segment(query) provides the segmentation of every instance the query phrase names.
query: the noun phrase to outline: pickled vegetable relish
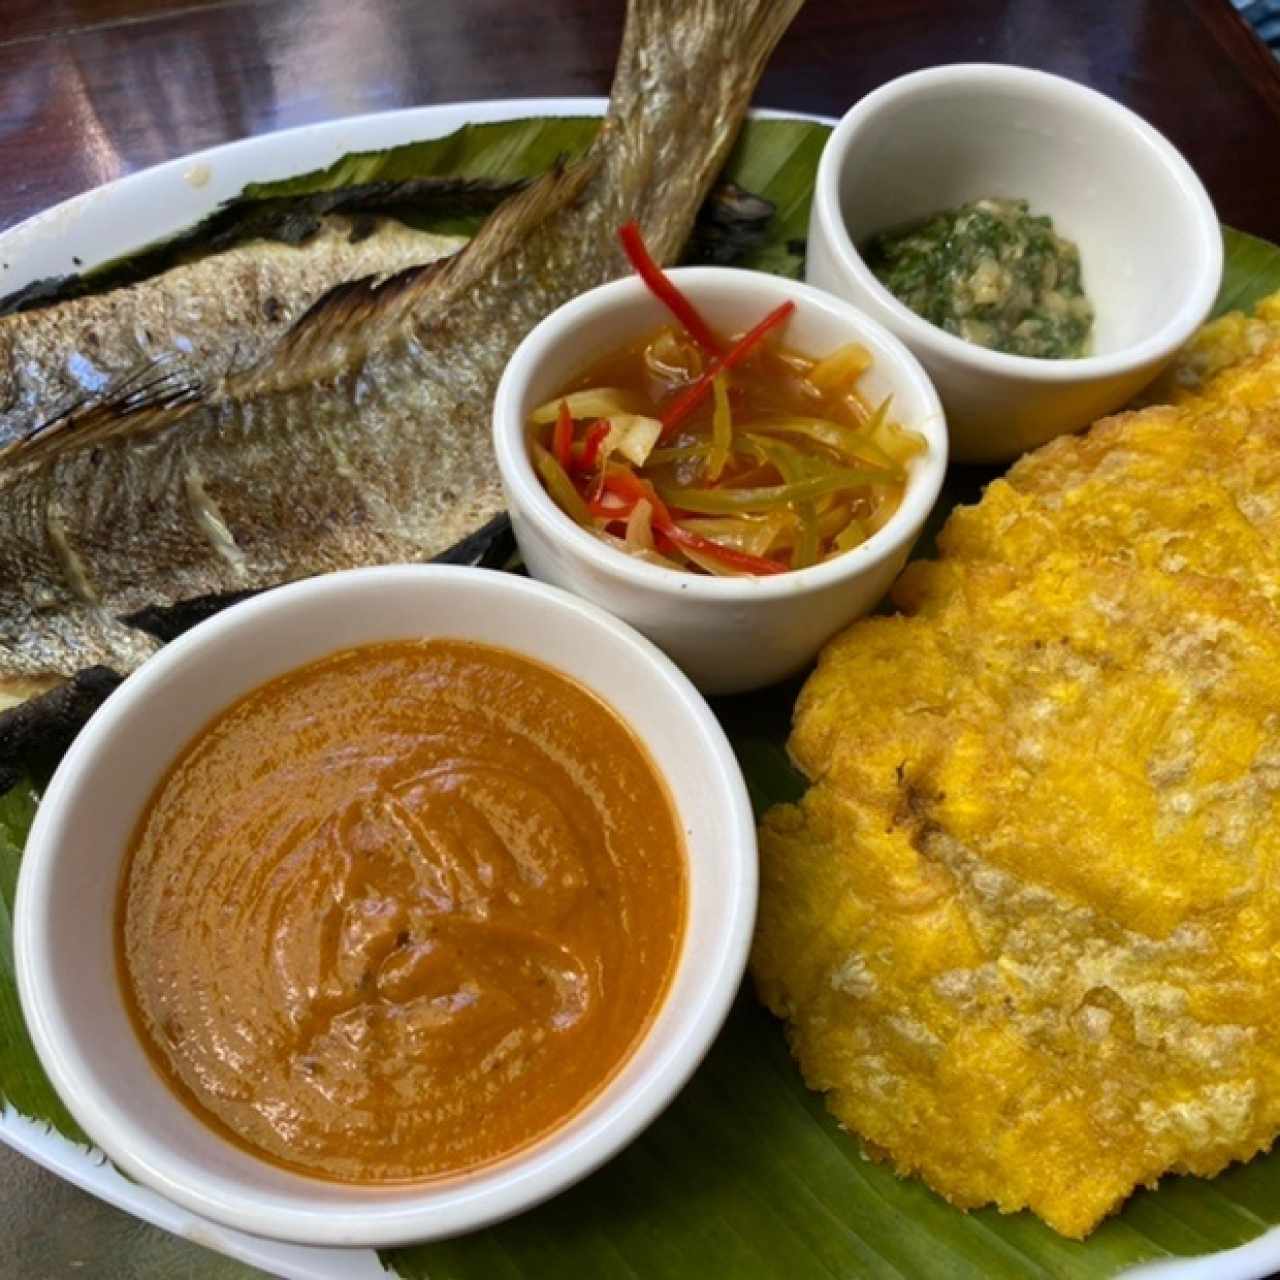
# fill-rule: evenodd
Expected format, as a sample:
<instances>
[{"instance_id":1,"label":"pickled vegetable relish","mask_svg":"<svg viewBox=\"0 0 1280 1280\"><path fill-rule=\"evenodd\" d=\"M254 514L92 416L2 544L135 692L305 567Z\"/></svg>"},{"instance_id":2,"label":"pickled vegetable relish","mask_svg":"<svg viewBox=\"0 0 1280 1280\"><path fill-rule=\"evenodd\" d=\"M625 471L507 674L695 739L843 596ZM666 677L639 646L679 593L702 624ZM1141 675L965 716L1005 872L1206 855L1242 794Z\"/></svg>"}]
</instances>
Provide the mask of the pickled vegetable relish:
<instances>
[{"instance_id":1,"label":"pickled vegetable relish","mask_svg":"<svg viewBox=\"0 0 1280 1280\"><path fill-rule=\"evenodd\" d=\"M894 421L889 400L873 404L858 386L872 359L864 347L852 343L816 360L790 351L779 341L794 304L785 304L737 339L715 334L667 279L644 255L642 274L679 320L617 349L581 372L561 393L532 412L529 426L532 461L548 492L566 514L611 546L668 568L720 575L771 574L810 566L852 549L884 525L901 503L909 460L924 450L924 438ZM626 246L634 262L644 249L633 240Z\"/></svg>"}]
</instances>

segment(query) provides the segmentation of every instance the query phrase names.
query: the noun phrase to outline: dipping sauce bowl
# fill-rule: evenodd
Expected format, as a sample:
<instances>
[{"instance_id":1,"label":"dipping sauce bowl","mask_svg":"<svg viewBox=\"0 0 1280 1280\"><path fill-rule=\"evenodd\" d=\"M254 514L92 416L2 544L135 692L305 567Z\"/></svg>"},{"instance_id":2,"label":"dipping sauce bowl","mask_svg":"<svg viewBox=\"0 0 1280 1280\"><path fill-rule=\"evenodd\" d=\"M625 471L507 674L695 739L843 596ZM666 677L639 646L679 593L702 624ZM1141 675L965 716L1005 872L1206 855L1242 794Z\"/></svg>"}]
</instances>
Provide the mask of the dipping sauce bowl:
<instances>
[{"instance_id":1,"label":"dipping sauce bowl","mask_svg":"<svg viewBox=\"0 0 1280 1280\"><path fill-rule=\"evenodd\" d=\"M43 1066L72 1115L125 1173L198 1215L244 1231L301 1244L381 1247L459 1234L529 1208L586 1175L638 1134L676 1095L715 1038L742 978L754 919L757 881L755 829L743 779L723 732L698 692L664 655L632 629L585 601L513 574L446 566L402 566L362 569L309 579L273 590L224 611L172 642L123 683L76 738L41 800L22 863L15 914L15 947L21 1003ZM304 1175L254 1155L202 1122L155 1070L130 1020L118 977L116 923L122 868L140 813L176 756L215 715L266 681L333 653L374 642L425 637L468 641L513 651L569 677L611 707L641 742L668 790L687 859L685 927L664 999L615 1075L560 1127L497 1163L434 1180L378 1185L346 1183Z\"/></svg>"},{"instance_id":2,"label":"dipping sauce bowl","mask_svg":"<svg viewBox=\"0 0 1280 1280\"><path fill-rule=\"evenodd\" d=\"M694 266L668 273L715 329L724 334L741 332L788 299L797 305L782 336L783 346L807 356L823 356L852 341L867 347L873 362L858 383L874 404L891 395L893 418L924 437L927 449L910 461L902 502L884 526L850 551L808 567L764 577L721 577L678 571L640 560L602 542L567 516L547 493L531 464L527 430L528 415L600 356L669 322L668 314L638 277L625 278L592 290L559 308L531 331L514 354L499 385L494 408L494 443L516 537L530 574L590 600L632 624L665 651L706 694L725 694L758 688L800 671L835 633L875 606L901 569L940 491L947 460L947 439L941 404L918 360L882 325L840 299L788 279L742 270Z\"/></svg>"},{"instance_id":3,"label":"dipping sauce bowl","mask_svg":"<svg viewBox=\"0 0 1280 1280\"><path fill-rule=\"evenodd\" d=\"M1220 285L1223 255L1221 231L1210 200L1194 171L1167 140L1140 117L1106 96L1061 77L1019 67L962 63L917 72L884 84L856 104L833 131L820 161L810 221L806 278L812 284L852 302L889 329L917 356L935 383L947 415L953 458L970 462L1003 462L1123 406L1158 373L1208 316ZM1084 288L1096 311L1092 353L1079 359L1036 359L987 350L933 326L897 300L870 271L859 250L872 235L984 197L1026 198L1032 214L1049 214L1056 232L1080 248Z\"/></svg>"}]
</instances>

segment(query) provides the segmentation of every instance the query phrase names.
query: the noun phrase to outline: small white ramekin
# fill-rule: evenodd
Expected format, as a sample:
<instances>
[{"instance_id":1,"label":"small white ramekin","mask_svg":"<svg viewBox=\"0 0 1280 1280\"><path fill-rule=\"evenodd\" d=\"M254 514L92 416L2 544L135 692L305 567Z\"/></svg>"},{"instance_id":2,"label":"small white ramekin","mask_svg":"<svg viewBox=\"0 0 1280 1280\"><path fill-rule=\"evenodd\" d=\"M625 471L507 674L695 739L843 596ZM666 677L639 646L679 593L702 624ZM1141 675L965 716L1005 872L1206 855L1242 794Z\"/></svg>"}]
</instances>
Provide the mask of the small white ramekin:
<instances>
[{"instance_id":1,"label":"small white ramekin","mask_svg":"<svg viewBox=\"0 0 1280 1280\"><path fill-rule=\"evenodd\" d=\"M277 589L225 611L173 642L122 684L74 741L42 798L23 859L15 912L15 947L21 1004L42 1063L62 1099L83 1128L126 1173L195 1213L228 1226L280 1240L328 1246L386 1246L459 1234L531 1207L591 1172L643 1129L671 1100L704 1056L726 1015L743 973L754 920L757 879L754 823L741 773L720 727L691 683L646 639L587 602L515 575L442 565L363 569L319 577ZM529 1149L468 1176L404 1186L358 1187L298 1175L261 1160L217 1135L180 1102L152 1067L130 1024L117 979L114 924L122 862L138 815L173 757L214 714L263 681L349 645L418 636L452 637L507 647L568 674L613 706L643 741L669 788L686 841L689 895L685 935L670 989L647 1035L602 1092L558 1130Z\"/></svg>"},{"instance_id":2,"label":"small white ramekin","mask_svg":"<svg viewBox=\"0 0 1280 1280\"><path fill-rule=\"evenodd\" d=\"M860 100L834 129L820 161L808 233L807 280L867 310L914 351L932 377L946 409L953 457L962 461L1004 461L1120 407L1152 379L1207 317L1220 285L1223 258L1220 226L1202 183L1173 146L1144 120L1112 99L1066 79L1021 67L963 63L916 72L891 81ZM1035 214L1051 214L1056 230L1079 246L1086 291L1096 307L1094 353L1081 359L1031 359L987 350L947 333L916 315L879 283L858 252L872 234L986 196L1026 198Z\"/></svg>"},{"instance_id":3,"label":"small white ramekin","mask_svg":"<svg viewBox=\"0 0 1280 1280\"><path fill-rule=\"evenodd\" d=\"M875 401L891 393L893 417L925 436L928 451L911 462L904 499L892 518L865 543L836 558L805 569L764 577L719 577L676 571L631 557L578 526L550 498L531 465L526 429L527 415L603 354L671 320L641 280L633 276L599 287L565 304L533 329L512 356L497 390L494 412L495 447L514 531L530 573L592 600L636 627L668 653L706 694L725 694L761 687L801 670L833 634L875 606L903 565L939 493L947 461L946 428L939 400L921 366L890 332L847 303L797 282L759 272L696 266L669 273L715 328L726 334L742 332L787 299L797 304L781 340L789 349L819 357L855 340L869 348L874 362L860 384Z\"/></svg>"}]
</instances>

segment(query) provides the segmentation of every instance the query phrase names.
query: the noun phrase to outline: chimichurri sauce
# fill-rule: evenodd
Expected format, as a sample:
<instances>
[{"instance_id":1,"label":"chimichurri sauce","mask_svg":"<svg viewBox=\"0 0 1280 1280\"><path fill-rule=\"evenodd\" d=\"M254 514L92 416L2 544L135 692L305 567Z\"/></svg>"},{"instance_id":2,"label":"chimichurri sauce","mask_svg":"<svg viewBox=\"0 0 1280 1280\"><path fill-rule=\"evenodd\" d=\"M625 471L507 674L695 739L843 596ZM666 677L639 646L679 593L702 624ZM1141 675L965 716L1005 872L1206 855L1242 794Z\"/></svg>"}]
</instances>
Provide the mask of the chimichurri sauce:
<instances>
[{"instance_id":1,"label":"chimichurri sauce","mask_svg":"<svg viewBox=\"0 0 1280 1280\"><path fill-rule=\"evenodd\" d=\"M924 319L969 342L1010 354L1042 358L1076 358L1089 352L1094 310L1083 290L1079 252L1075 244L1056 234L1050 217L1032 215L1026 200L987 198L932 215L922 222L878 233L864 247L864 256L873 273L898 299Z\"/></svg>"}]
</instances>

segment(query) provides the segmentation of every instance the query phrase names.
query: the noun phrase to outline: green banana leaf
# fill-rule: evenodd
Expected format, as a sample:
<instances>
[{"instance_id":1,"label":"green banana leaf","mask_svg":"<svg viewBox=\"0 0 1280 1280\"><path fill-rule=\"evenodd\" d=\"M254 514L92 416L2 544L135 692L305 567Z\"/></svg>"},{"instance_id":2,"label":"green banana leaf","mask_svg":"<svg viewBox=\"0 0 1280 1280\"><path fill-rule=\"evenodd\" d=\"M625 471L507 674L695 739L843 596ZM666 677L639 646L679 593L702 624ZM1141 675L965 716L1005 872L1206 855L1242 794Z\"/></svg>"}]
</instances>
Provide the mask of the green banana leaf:
<instances>
[{"instance_id":1,"label":"green banana leaf","mask_svg":"<svg viewBox=\"0 0 1280 1280\"><path fill-rule=\"evenodd\" d=\"M1277 246L1256 237L1224 227L1224 271L1222 283L1213 313L1214 317L1235 310L1249 310L1257 301L1280 288L1280 251Z\"/></svg>"},{"instance_id":2,"label":"green banana leaf","mask_svg":"<svg viewBox=\"0 0 1280 1280\"><path fill-rule=\"evenodd\" d=\"M342 157L328 168L277 182L250 185L242 195L246 202L306 197L334 189L426 177L444 177L503 182L531 178L543 172L559 158L573 159L583 154L599 129L599 119L587 117L561 117L465 126L446 138ZM813 176L830 128L805 120L748 120L721 177L773 202L777 208L765 243L737 257L735 264L797 277L801 274ZM419 220L424 229L469 234L477 224L476 218Z\"/></svg>"},{"instance_id":3,"label":"green banana leaf","mask_svg":"<svg viewBox=\"0 0 1280 1280\"><path fill-rule=\"evenodd\" d=\"M21 783L0 797L0 1105L10 1106L23 1115L43 1121L71 1140L84 1144L88 1142L45 1076L37 1058L20 1011L14 968L12 919L17 880L22 850L36 807L35 791L29 783Z\"/></svg>"},{"instance_id":4,"label":"green banana leaf","mask_svg":"<svg viewBox=\"0 0 1280 1280\"><path fill-rule=\"evenodd\" d=\"M781 1027L758 1006L747 984L705 1064L667 1112L619 1157L579 1186L518 1219L454 1241L383 1252L385 1266L405 1280L531 1280L567 1276L682 1280L686 1277L973 1277L1106 1277L1145 1260L1207 1253L1243 1243L1280 1220L1280 1150L1209 1180L1169 1177L1155 1191L1142 1191L1084 1243L1066 1242L1029 1214L960 1213L915 1180L896 1178L827 1115L821 1098L805 1089L787 1051ZM434 175L509 181L534 175L563 154L578 154L593 137L596 121L555 119L472 126L440 140L345 158L323 172L249 188L244 204L332 190L346 185ZM776 205L767 236L744 249L739 264L795 276L802 272L810 193L826 127L800 121L752 121L727 165L725 176ZM21 785L0 800L0 1100L76 1141L85 1141L42 1074L20 1016L14 980L10 922L20 848L35 805L33 788ZM798 681L759 694L719 701L715 708L735 744L757 812L804 789L782 749ZM1245 306L1280 288L1280 248L1225 228L1226 270L1217 312ZM954 469L933 527L957 501L971 501L994 470Z\"/></svg>"}]
</instances>

